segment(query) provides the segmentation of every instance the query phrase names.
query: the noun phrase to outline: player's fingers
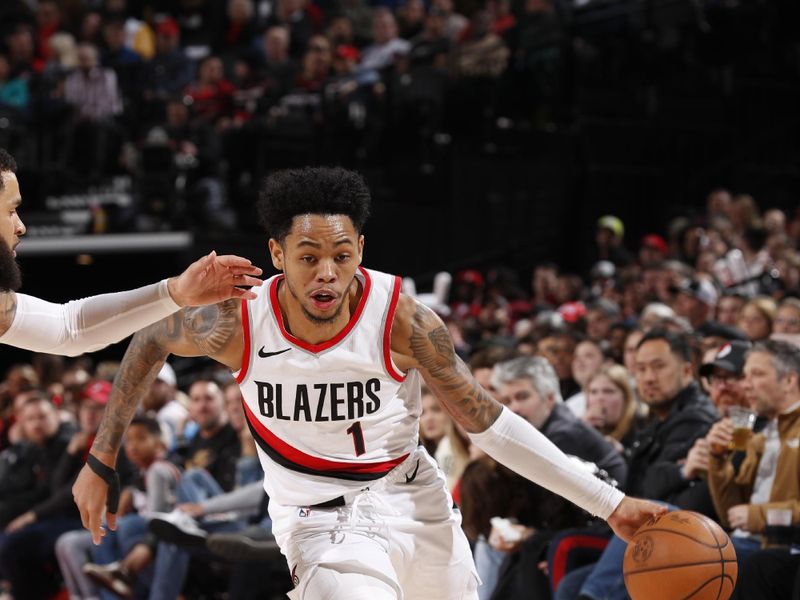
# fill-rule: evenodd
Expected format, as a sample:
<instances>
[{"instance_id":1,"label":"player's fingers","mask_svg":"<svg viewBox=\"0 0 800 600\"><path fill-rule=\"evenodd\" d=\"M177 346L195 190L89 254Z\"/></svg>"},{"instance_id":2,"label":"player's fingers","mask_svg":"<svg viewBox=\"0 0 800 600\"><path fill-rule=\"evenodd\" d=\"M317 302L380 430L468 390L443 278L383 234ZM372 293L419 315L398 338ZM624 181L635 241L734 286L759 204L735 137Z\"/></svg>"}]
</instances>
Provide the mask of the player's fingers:
<instances>
[{"instance_id":1,"label":"player's fingers","mask_svg":"<svg viewBox=\"0 0 800 600\"><path fill-rule=\"evenodd\" d=\"M263 284L262 280L246 275L241 275L236 277L235 281L235 285L240 286L259 286Z\"/></svg>"},{"instance_id":2,"label":"player's fingers","mask_svg":"<svg viewBox=\"0 0 800 600\"><path fill-rule=\"evenodd\" d=\"M231 297L244 299L251 300L256 299L258 296L254 292L236 287L233 287L230 293Z\"/></svg>"},{"instance_id":3,"label":"player's fingers","mask_svg":"<svg viewBox=\"0 0 800 600\"><path fill-rule=\"evenodd\" d=\"M254 265L239 267L232 267L228 269L228 272L232 274L236 277L243 276L258 276L264 273L262 269Z\"/></svg>"},{"instance_id":4,"label":"player's fingers","mask_svg":"<svg viewBox=\"0 0 800 600\"><path fill-rule=\"evenodd\" d=\"M101 510L90 510L88 515L89 519L88 530L90 531L94 545L100 545L103 536L102 532L101 517Z\"/></svg>"},{"instance_id":5,"label":"player's fingers","mask_svg":"<svg viewBox=\"0 0 800 600\"><path fill-rule=\"evenodd\" d=\"M216 262L222 266L229 268L238 267L248 267L252 265L252 263L249 259L235 255L222 255L216 257Z\"/></svg>"},{"instance_id":6,"label":"player's fingers","mask_svg":"<svg viewBox=\"0 0 800 600\"><path fill-rule=\"evenodd\" d=\"M108 527L111 531L116 531L117 515L114 513L106 512L106 523Z\"/></svg>"}]
</instances>

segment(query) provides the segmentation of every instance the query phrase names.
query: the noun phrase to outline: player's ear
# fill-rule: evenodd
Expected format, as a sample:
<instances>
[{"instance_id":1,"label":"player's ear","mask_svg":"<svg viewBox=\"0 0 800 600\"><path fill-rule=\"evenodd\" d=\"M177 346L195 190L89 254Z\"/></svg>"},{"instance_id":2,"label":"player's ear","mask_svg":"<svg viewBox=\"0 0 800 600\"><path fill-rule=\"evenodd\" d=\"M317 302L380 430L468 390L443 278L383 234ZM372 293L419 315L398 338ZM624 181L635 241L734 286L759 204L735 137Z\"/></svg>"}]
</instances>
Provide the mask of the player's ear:
<instances>
[{"instance_id":1,"label":"player's ear","mask_svg":"<svg viewBox=\"0 0 800 600\"><path fill-rule=\"evenodd\" d=\"M363 251L364 243L365 239L363 234L359 236L358 243L358 262L359 266L362 262L363 258Z\"/></svg>"},{"instance_id":2,"label":"player's ear","mask_svg":"<svg viewBox=\"0 0 800 600\"><path fill-rule=\"evenodd\" d=\"M269 249L272 262L273 266L280 271L284 271L284 257L283 250L280 243L276 240L274 238L270 238L269 243Z\"/></svg>"}]
</instances>

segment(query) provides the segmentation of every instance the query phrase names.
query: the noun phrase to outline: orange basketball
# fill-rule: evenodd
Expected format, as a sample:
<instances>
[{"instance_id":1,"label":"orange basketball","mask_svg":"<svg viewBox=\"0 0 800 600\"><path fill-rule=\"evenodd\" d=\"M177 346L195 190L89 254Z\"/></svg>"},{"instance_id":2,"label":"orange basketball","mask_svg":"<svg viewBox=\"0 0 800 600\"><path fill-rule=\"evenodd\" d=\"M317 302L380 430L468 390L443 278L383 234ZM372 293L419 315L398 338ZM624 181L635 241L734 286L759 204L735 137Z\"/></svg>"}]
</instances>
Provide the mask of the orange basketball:
<instances>
[{"instance_id":1,"label":"orange basketball","mask_svg":"<svg viewBox=\"0 0 800 600\"><path fill-rule=\"evenodd\" d=\"M665 514L644 525L635 533L625 552L623 568L624 580L629 594L633 600L727 600L733 592L738 572L735 552L731 540L718 524L703 515L690 511L680 510Z\"/></svg>"}]
</instances>

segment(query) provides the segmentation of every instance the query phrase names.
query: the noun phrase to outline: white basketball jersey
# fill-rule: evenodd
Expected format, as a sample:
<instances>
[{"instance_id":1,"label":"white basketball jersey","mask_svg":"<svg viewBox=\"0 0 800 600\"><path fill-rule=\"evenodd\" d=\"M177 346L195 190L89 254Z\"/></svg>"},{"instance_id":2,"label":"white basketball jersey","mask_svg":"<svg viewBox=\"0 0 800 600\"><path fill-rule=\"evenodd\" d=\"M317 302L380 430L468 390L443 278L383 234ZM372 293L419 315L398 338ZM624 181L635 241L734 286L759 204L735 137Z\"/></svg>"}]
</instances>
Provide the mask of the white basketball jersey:
<instances>
[{"instance_id":1,"label":"white basketball jersey","mask_svg":"<svg viewBox=\"0 0 800 600\"><path fill-rule=\"evenodd\" d=\"M242 391L247 422L257 443L258 452L265 474L265 489L272 500L282 505L308 506L329 501L351 491L362 489L400 464L418 444L418 424L421 411L419 375L415 369L404 376L392 362L390 351L391 327L400 292L400 278L359 267L356 276L362 287L362 296L346 327L331 340L312 345L295 338L286 330L278 302L278 287L282 284L283 274L270 278L257 299L241 303L245 346L242 367L235 375Z\"/></svg>"}]
</instances>

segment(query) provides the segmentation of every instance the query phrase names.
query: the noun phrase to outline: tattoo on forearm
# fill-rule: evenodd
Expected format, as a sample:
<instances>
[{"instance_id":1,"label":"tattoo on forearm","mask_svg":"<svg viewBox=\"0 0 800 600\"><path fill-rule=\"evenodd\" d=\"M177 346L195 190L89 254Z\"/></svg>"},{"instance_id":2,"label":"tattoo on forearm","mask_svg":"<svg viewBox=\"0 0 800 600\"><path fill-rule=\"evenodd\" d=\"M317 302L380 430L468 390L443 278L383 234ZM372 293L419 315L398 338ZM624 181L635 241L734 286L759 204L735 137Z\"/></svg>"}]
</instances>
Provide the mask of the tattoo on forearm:
<instances>
[{"instance_id":1,"label":"tattoo on forearm","mask_svg":"<svg viewBox=\"0 0 800 600\"><path fill-rule=\"evenodd\" d=\"M124 433L132 418L141 399L145 396L167 356L167 352L155 341L159 334L174 333L174 322L177 317L173 316L136 334L131 341L114 381L114 386L93 446L97 451L115 454L119 450Z\"/></svg>"},{"instance_id":2,"label":"tattoo on forearm","mask_svg":"<svg viewBox=\"0 0 800 600\"><path fill-rule=\"evenodd\" d=\"M238 328L239 301L229 300L222 303L207 306L186 308L184 323L187 337L201 350L208 356L212 356L222 351L235 334Z\"/></svg>"},{"instance_id":3,"label":"tattoo on forearm","mask_svg":"<svg viewBox=\"0 0 800 600\"><path fill-rule=\"evenodd\" d=\"M141 401L145 397L163 364L173 344L188 345L194 351L213 357L225 348L238 331L238 301L230 300L219 304L200 307L188 307L161 321L137 333L133 338L127 350L114 382L114 387L93 447L100 452L115 453L119 450L124 433Z\"/></svg>"},{"instance_id":4,"label":"tattoo on forearm","mask_svg":"<svg viewBox=\"0 0 800 600\"><path fill-rule=\"evenodd\" d=\"M446 328L431 310L418 303L412 322L410 345L412 354L427 373L426 381L435 388L437 397L445 404L459 423L471 431L482 431L496 419L502 408L474 379L468 368L456 355L452 341Z\"/></svg>"},{"instance_id":5,"label":"tattoo on forearm","mask_svg":"<svg viewBox=\"0 0 800 600\"><path fill-rule=\"evenodd\" d=\"M9 291L2 294L2 301L0 301L0 333L4 333L12 324L16 311L17 306L16 295L14 292Z\"/></svg>"}]
</instances>

